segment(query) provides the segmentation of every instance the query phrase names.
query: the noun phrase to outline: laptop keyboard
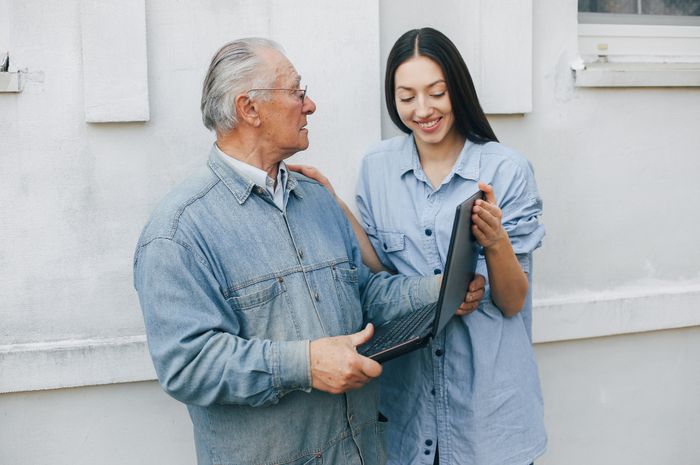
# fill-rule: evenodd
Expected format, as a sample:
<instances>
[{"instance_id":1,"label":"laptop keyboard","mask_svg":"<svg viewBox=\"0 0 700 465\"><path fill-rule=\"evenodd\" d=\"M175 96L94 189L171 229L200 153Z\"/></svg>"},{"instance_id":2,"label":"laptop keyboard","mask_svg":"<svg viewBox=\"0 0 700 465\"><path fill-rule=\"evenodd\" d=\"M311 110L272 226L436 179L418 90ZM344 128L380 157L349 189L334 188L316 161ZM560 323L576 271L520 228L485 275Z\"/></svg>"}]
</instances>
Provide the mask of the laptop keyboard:
<instances>
[{"instance_id":1,"label":"laptop keyboard","mask_svg":"<svg viewBox=\"0 0 700 465\"><path fill-rule=\"evenodd\" d=\"M423 328L423 324L430 318L434 316L436 303L425 306L418 310L410 313L387 324L390 326L389 330L377 338L373 338L369 343L359 348L358 352L363 355L374 354L397 345L400 343L413 337L419 336L416 332L418 329Z\"/></svg>"}]
</instances>

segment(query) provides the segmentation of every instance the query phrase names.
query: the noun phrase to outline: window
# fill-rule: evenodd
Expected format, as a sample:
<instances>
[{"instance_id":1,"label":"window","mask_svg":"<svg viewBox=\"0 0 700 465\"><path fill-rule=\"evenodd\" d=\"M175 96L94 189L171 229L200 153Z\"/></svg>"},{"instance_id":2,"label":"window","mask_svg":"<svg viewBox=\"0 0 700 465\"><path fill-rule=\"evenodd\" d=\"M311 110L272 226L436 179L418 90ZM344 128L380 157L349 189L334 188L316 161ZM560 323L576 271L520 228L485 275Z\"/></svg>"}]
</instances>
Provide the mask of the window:
<instances>
[{"instance_id":1,"label":"window","mask_svg":"<svg viewBox=\"0 0 700 465\"><path fill-rule=\"evenodd\" d=\"M690 18L690 23L700 24L700 1L696 0L578 0L579 20L584 22L615 21L619 23L638 24L687 24L686 19Z\"/></svg>"},{"instance_id":2,"label":"window","mask_svg":"<svg viewBox=\"0 0 700 465\"><path fill-rule=\"evenodd\" d=\"M576 83L580 86L700 86L700 0L578 0L578 26L579 52L583 61L576 71Z\"/></svg>"}]
</instances>

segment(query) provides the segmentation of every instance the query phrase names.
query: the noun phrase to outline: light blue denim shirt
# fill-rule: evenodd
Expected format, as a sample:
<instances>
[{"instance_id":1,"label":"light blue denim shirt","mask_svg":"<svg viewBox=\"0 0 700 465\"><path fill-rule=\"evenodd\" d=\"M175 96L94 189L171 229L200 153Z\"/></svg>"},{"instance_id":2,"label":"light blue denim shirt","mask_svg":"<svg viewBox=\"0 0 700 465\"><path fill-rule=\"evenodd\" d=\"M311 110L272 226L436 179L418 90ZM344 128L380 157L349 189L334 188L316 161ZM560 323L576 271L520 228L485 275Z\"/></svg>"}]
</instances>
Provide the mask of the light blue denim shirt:
<instances>
[{"instance_id":1,"label":"light blue denim shirt","mask_svg":"<svg viewBox=\"0 0 700 465\"><path fill-rule=\"evenodd\" d=\"M199 464L350 464L381 465L384 459L382 422L378 422L378 382L372 382L361 389L336 396L310 388L309 341L317 338L354 333L370 320L378 324L437 299L438 287L435 279L398 277L384 273L372 275L363 264L351 227L334 200L320 184L291 172L286 187L289 191L286 213L279 210L268 192L235 172L213 148L207 165L170 193L154 212L138 243L134 260L134 281L142 308L151 356L163 390L189 406Z\"/></svg>"},{"instance_id":2,"label":"light blue denim shirt","mask_svg":"<svg viewBox=\"0 0 700 465\"><path fill-rule=\"evenodd\" d=\"M435 338L430 346L384 364L380 411L389 418L387 441L390 465L432 464L438 443L441 465L520 465L529 464L544 451L546 444L541 393L531 342L531 294L520 314L506 319L492 301L489 286L477 311L463 317L453 317L444 331ZM480 180L492 185L503 215L503 223L522 268L532 277L531 252L539 246L544 235L544 227L537 221L542 207L531 166L524 157L498 143L476 144L467 141L452 171L434 190L421 167L412 135L386 140L371 148L363 159L356 197L363 224L382 262L389 268L403 274L428 276L441 273L444 268L456 206L476 190ZM483 254L478 261L477 272L488 277Z\"/></svg>"}]
</instances>

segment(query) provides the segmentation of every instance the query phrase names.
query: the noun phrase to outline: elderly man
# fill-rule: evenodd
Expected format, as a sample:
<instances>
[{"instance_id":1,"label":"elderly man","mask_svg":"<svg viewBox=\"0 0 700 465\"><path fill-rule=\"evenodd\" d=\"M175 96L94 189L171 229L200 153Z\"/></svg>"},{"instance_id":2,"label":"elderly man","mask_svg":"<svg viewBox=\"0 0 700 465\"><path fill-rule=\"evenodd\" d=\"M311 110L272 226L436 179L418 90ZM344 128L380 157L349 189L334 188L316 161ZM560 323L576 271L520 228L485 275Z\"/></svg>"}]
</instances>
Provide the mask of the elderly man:
<instances>
[{"instance_id":1,"label":"elderly man","mask_svg":"<svg viewBox=\"0 0 700 465\"><path fill-rule=\"evenodd\" d=\"M287 169L283 160L308 146L307 118L317 108L302 86L300 76L276 43L263 39L245 39L228 43L215 54L204 82L201 108L205 126L217 132L207 165L170 193L154 212L139 241L134 260L134 278L144 316L151 355L163 390L187 405L193 424L199 464L379 464L383 463L382 426L377 410L377 383L369 382L381 374L381 365L358 354L354 348L371 338L372 326L436 300L439 288L437 279L371 274L363 263L350 225L331 195L321 185ZM472 310L477 303L464 304L460 311Z\"/></svg>"}]
</instances>

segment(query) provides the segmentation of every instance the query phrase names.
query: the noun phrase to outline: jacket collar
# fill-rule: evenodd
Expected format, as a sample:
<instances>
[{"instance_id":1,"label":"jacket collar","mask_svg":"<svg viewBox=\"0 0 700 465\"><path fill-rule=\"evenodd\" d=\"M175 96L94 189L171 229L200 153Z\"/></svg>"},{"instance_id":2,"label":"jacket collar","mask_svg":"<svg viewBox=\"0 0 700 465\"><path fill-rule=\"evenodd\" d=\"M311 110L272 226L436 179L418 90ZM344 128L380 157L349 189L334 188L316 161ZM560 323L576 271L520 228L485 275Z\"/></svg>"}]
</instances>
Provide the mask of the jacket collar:
<instances>
[{"instance_id":1,"label":"jacket collar","mask_svg":"<svg viewBox=\"0 0 700 465\"><path fill-rule=\"evenodd\" d=\"M216 146L212 145L208 161L208 166L214 173L226 186L234 196L239 204L244 204L254 190L260 195L264 190L258 186L249 178L240 174L221 158L222 156ZM287 190L294 193L298 198L303 198L302 191L298 182L292 172L289 172L287 184Z\"/></svg>"}]
</instances>

